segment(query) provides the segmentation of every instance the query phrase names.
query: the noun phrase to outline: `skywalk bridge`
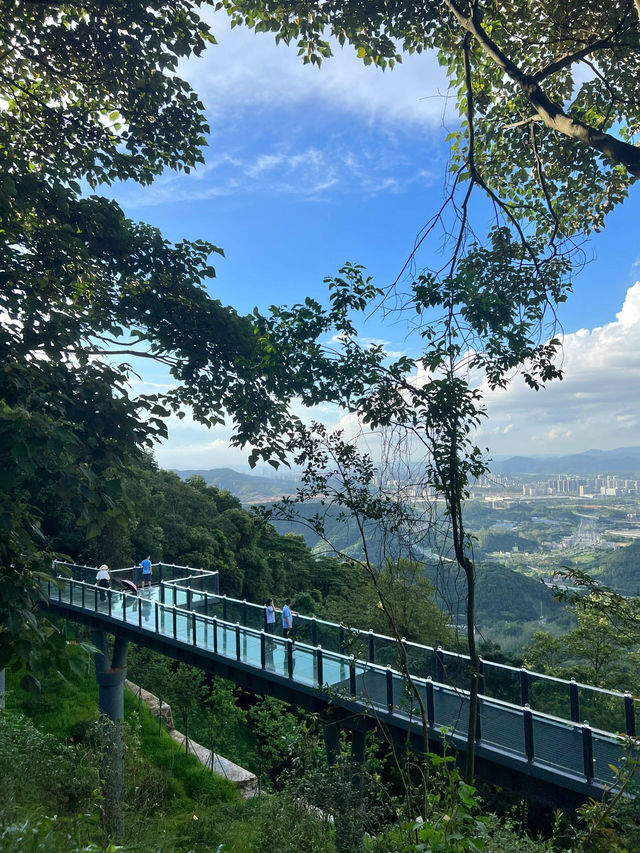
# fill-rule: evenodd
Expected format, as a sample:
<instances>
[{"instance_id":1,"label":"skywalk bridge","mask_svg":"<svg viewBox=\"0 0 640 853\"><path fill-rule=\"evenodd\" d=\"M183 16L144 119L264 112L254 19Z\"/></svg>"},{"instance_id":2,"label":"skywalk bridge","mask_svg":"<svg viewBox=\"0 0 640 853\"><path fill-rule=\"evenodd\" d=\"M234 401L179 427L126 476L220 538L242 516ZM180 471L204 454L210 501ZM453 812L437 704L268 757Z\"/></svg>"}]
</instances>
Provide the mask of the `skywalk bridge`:
<instances>
[{"instance_id":1,"label":"skywalk bridge","mask_svg":"<svg viewBox=\"0 0 640 853\"><path fill-rule=\"evenodd\" d=\"M253 692L274 697L322 714L362 734L364 727L382 727L397 740L408 738L420 749L423 727L415 698L411 698L397 666L398 647L392 638L304 616L295 616L296 643L264 632L264 606L220 595L218 573L164 564L153 565L154 586L136 596L123 591L99 589L95 584L96 568L57 563L57 582L48 582L49 607L57 614L120 638L120 642L132 641L231 680ZM492 781L524 791L529 787L558 803L573 804L587 797L598 797L616 781L611 765L619 766L630 757L630 738L635 737L638 700L633 696L486 661L481 663L476 759L478 774ZM465 752L469 704L468 656L403 640L411 672L425 705L430 739ZM111 577L136 581L137 567L111 572Z\"/></svg>"}]
</instances>

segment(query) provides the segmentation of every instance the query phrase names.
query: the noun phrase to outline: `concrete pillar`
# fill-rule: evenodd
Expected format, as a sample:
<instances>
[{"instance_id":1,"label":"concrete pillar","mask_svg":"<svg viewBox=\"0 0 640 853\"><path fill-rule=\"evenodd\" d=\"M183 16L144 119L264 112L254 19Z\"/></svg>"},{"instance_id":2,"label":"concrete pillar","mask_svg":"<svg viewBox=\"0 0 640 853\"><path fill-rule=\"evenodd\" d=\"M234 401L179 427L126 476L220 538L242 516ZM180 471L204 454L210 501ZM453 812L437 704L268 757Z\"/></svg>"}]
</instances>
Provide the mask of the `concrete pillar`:
<instances>
[{"instance_id":1,"label":"concrete pillar","mask_svg":"<svg viewBox=\"0 0 640 853\"><path fill-rule=\"evenodd\" d=\"M355 730L352 732L351 757L353 768L352 783L354 787L359 790L362 786L362 777L363 767L365 760L366 731Z\"/></svg>"},{"instance_id":2,"label":"concrete pillar","mask_svg":"<svg viewBox=\"0 0 640 853\"><path fill-rule=\"evenodd\" d=\"M114 639L113 653L110 659L107 635L102 629L94 629L92 633L92 641L97 650L94 655L96 678L99 688L99 707L103 741L104 823L106 833L112 840L122 840L124 836L124 754L123 731L124 705L124 683L127 672L128 640L116 635Z\"/></svg>"},{"instance_id":3,"label":"concrete pillar","mask_svg":"<svg viewBox=\"0 0 640 853\"><path fill-rule=\"evenodd\" d=\"M323 730L328 767L334 767L337 761L339 750L339 725L337 721L323 723Z\"/></svg>"}]
</instances>

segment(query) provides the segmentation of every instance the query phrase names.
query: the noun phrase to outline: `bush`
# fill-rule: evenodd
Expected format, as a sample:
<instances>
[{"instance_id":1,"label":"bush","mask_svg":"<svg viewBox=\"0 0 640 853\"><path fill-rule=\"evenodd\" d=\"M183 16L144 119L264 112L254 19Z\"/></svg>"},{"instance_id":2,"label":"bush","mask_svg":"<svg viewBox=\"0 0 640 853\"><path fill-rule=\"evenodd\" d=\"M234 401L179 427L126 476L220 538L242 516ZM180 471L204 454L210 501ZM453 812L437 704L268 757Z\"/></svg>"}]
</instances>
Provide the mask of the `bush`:
<instances>
[{"instance_id":1,"label":"bush","mask_svg":"<svg viewBox=\"0 0 640 853\"><path fill-rule=\"evenodd\" d=\"M20 805L20 810L29 805L37 805L53 812L65 815L72 814L92 806L95 800L95 791L99 786L99 778L97 757L91 749L84 745L70 745L62 743L53 735L41 731L30 721L21 714L4 711L0 713L0 765L3 769L0 790L0 804L5 814Z\"/></svg>"}]
</instances>

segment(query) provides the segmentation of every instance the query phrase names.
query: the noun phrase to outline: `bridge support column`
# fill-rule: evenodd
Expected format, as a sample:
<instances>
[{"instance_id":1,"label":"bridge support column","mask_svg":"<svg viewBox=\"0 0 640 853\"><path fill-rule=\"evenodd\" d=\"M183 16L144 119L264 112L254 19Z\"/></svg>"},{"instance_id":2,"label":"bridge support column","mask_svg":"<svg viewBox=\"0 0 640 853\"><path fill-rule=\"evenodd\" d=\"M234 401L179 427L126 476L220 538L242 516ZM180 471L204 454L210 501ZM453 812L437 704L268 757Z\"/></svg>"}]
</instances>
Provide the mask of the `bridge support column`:
<instances>
[{"instance_id":1,"label":"bridge support column","mask_svg":"<svg viewBox=\"0 0 640 853\"><path fill-rule=\"evenodd\" d=\"M353 770L352 783L358 791L362 786L362 774L365 757L366 735L365 731L355 730L352 732L351 755L351 759L353 766Z\"/></svg>"},{"instance_id":2,"label":"bridge support column","mask_svg":"<svg viewBox=\"0 0 640 853\"><path fill-rule=\"evenodd\" d=\"M120 636L115 635L112 658L109 654L109 647L106 632L95 628L92 632L92 642L98 650L94 655L96 679L99 687L99 706L103 746L104 812L104 825L108 836L115 840L121 840L124 836L124 754L123 731L124 705L124 683L127 672L128 641Z\"/></svg>"},{"instance_id":3,"label":"bridge support column","mask_svg":"<svg viewBox=\"0 0 640 853\"><path fill-rule=\"evenodd\" d=\"M339 749L339 725L337 721L333 721L329 722L325 721L323 725L323 732L325 744L327 763L330 768L336 765Z\"/></svg>"}]
</instances>

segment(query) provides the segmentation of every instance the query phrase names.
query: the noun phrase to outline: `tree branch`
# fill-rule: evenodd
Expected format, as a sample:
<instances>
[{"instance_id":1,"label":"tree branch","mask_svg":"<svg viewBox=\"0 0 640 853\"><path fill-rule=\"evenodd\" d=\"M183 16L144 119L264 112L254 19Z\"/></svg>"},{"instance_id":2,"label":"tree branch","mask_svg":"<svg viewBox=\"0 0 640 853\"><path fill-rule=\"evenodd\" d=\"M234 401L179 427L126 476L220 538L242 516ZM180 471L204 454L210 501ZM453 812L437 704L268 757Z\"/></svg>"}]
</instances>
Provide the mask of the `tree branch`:
<instances>
[{"instance_id":1,"label":"tree branch","mask_svg":"<svg viewBox=\"0 0 640 853\"><path fill-rule=\"evenodd\" d=\"M444 0L445 4L451 11L460 25L473 36L485 53L505 72L524 94L547 126L556 131L600 152L607 159L615 164L623 164L634 177L640 178L640 147L625 142L607 133L600 131L581 121L566 114L561 107L550 99L532 76L524 74L519 68L498 46L485 32L475 15L466 16L454 0ZM640 0L635 0L637 6Z\"/></svg>"}]
</instances>

